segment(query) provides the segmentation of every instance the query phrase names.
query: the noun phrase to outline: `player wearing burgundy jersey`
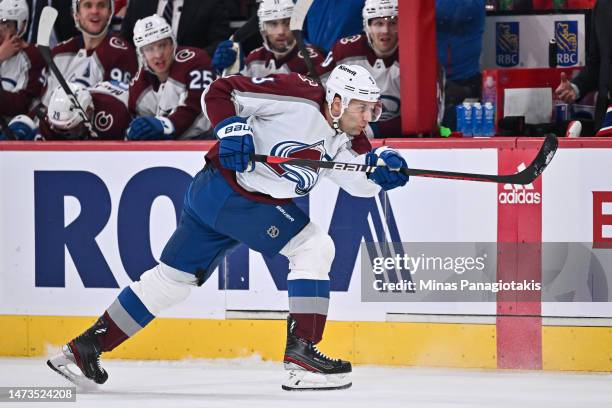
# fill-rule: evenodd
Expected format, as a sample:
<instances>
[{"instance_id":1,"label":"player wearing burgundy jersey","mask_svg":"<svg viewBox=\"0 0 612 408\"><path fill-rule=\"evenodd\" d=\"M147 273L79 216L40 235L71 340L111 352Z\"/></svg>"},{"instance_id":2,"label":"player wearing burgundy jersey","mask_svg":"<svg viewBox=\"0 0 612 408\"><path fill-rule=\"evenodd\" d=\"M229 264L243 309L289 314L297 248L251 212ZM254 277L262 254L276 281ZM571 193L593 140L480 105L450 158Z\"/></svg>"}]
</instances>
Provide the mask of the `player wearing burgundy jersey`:
<instances>
[{"instance_id":1,"label":"player wearing burgundy jersey","mask_svg":"<svg viewBox=\"0 0 612 408\"><path fill-rule=\"evenodd\" d=\"M263 46L252 51L248 56L241 72L244 75L255 77L263 77L271 74L295 72L305 74L309 73L304 58L296 45L295 39L289 28L289 21L293 11L294 5L292 0L263 0L260 4L258 10L258 16L260 32L263 40ZM213 67L220 72L234 63L237 54L232 48L233 42L228 40L220 43L213 57ZM311 45L306 46L313 64L318 65L323 61L323 54Z\"/></svg>"},{"instance_id":2,"label":"player wearing burgundy jersey","mask_svg":"<svg viewBox=\"0 0 612 408\"><path fill-rule=\"evenodd\" d=\"M90 89L85 88L80 84L72 83L68 84L78 102L92 122L96 133L94 140L123 140L126 130L131 118L127 107L128 97L127 87L120 83L102 82ZM48 110L45 115L39 122L38 129L32 119L25 115L18 115L11 122L10 126L21 139L64 140L78 140L89 139L93 137L88 131L78 110L73 104L60 85L51 94Z\"/></svg>"},{"instance_id":3,"label":"player wearing burgundy jersey","mask_svg":"<svg viewBox=\"0 0 612 408\"><path fill-rule=\"evenodd\" d=\"M73 14L76 25L81 34L57 45L52 51L52 56L56 64L68 82L80 83L87 88L95 86L99 82L112 80L128 84L137 70L137 61L134 49L118 34L109 32L108 28L114 12L114 0L72 0ZM47 107L51 93L55 90L59 83L53 74L48 74L46 90L42 100L43 104Z\"/></svg>"},{"instance_id":4,"label":"player wearing burgundy jersey","mask_svg":"<svg viewBox=\"0 0 612 408\"><path fill-rule=\"evenodd\" d=\"M42 85L40 81L41 73L44 68L45 64L36 46L26 43L22 38L28 24L29 9L25 0L3 0L0 4L0 115L8 119L20 114L26 114L40 95L42 90Z\"/></svg>"},{"instance_id":5,"label":"player wearing burgundy jersey","mask_svg":"<svg viewBox=\"0 0 612 408\"><path fill-rule=\"evenodd\" d=\"M93 124L99 140L124 140L125 131L131 119L127 106L128 98L127 88L120 83L102 82L89 90L76 84L69 84L79 103L85 110ZM90 136L79 114L62 88L58 86L52 94L45 119L40 124L40 133L43 139L50 140L65 140L84 139Z\"/></svg>"},{"instance_id":6,"label":"player wearing burgundy jersey","mask_svg":"<svg viewBox=\"0 0 612 408\"><path fill-rule=\"evenodd\" d=\"M335 44L323 63L318 68L319 73L324 81L336 65L344 63L356 64L365 68L371 73L381 90L381 100L383 104L383 112L379 122L370 124L366 131L369 137L396 137L401 135L400 102L400 71L398 47L398 0L366 0L363 13L364 34L342 38Z\"/></svg>"},{"instance_id":7,"label":"player wearing burgundy jersey","mask_svg":"<svg viewBox=\"0 0 612 408\"><path fill-rule=\"evenodd\" d=\"M329 273L335 254L333 239L293 202L292 198L307 195L323 178L327 178L354 196L367 197L407 184L408 177L397 170L407 165L399 153L387 147L373 149L363 131L369 122L375 122L381 114L380 91L367 69L354 65L339 65L331 73L324 88L303 74L275 74L262 79L234 75L214 81L202 98L203 109L213 125L218 142L207 154L207 165L193 179L187 190L178 227L164 248L158 265L142 274L139 279L123 289L116 300L91 328L65 345L61 353L48 361L49 367L76 383L104 383L109 375L100 365L99 354L113 349L143 328L162 311L184 300L192 287L202 285L211 275L225 254L241 242L266 256L285 255L289 261L288 287L289 311L284 361L288 375L282 386L286 390L340 389L351 386L351 362L331 358L320 352L316 345L322 338L326 322L330 293ZM378 166L371 173L347 172L285 164L253 164L250 160L254 153ZM81 371L70 370L70 365L77 365Z\"/></svg>"},{"instance_id":8,"label":"player wearing burgundy jersey","mask_svg":"<svg viewBox=\"0 0 612 408\"><path fill-rule=\"evenodd\" d=\"M163 18L154 15L137 21L134 30L134 40L137 50L140 66L139 72L130 85L129 106L131 113L136 117L132 122L127 132L127 138L131 140L151 140L204 138L211 125L201 111L200 100L202 93L214 79L208 54L204 50L188 47L178 47L171 28Z\"/></svg>"}]
</instances>

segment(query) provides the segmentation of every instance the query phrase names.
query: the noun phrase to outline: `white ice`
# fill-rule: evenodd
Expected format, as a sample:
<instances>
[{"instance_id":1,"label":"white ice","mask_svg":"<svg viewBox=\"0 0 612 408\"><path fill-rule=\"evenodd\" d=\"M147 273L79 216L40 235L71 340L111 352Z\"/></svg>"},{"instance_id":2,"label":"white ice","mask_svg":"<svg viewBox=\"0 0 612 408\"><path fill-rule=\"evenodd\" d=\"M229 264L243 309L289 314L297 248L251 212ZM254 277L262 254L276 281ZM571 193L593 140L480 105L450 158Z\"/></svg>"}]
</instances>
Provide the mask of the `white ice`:
<instances>
[{"instance_id":1,"label":"white ice","mask_svg":"<svg viewBox=\"0 0 612 408\"><path fill-rule=\"evenodd\" d=\"M474 370L354 366L353 387L347 390L308 392L287 392L280 388L284 373L281 363L261 362L256 358L240 360L152 361L103 360L103 365L110 374L109 380L95 392L86 393L78 392L76 403L53 403L51 407L177 407L244 407L289 408L306 407L310 408L337 407L357 408L361 407L458 408L488 407L541 408L612 407L612 374L536 372L525 371ZM23 359L1 358L0 363L0 386L65 386L70 384L48 368L44 359ZM22 403L0 403L0 408L11 406L24 407Z\"/></svg>"}]
</instances>

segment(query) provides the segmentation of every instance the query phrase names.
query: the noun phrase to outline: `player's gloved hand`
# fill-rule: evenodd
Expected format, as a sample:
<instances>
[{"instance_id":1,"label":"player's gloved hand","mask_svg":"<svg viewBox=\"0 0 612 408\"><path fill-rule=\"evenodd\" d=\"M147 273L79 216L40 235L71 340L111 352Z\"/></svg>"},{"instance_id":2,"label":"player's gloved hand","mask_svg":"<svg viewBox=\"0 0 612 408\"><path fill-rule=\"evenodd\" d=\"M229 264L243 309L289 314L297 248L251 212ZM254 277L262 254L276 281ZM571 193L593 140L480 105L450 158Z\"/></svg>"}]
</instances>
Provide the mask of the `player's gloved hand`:
<instances>
[{"instance_id":1,"label":"player's gloved hand","mask_svg":"<svg viewBox=\"0 0 612 408\"><path fill-rule=\"evenodd\" d=\"M381 147L373 150L366 155L366 165L379 165L376 170L368 175L369 179L380 185L383 190L387 191L397 187L403 186L408 182L409 176L398 171L402 167L408 167L405 159L396 151L386 147Z\"/></svg>"},{"instance_id":2,"label":"player's gloved hand","mask_svg":"<svg viewBox=\"0 0 612 408\"><path fill-rule=\"evenodd\" d=\"M127 131L127 140L168 140L172 139L175 129L171 121L167 118L159 116L144 116L133 119Z\"/></svg>"},{"instance_id":3,"label":"player's gloved hand","mask_svg":"<svg viewBox=\"0 0 612 408\"><path fill-rule=\"evenodd\" d=\"M31 118L26 115L18 115L11 120L8 126L18 140L34 140L36 133L36 127L34 123ZM8 139L8 135L3 135L0 138Z\"/></svg>"},{"instance_id":4,"label":"player's gloved hand","mask_svg":"<svg viewBox=\"0 0 612 408\"><path fill-rule=\"evenodd\" d=\"M250 163L250 154L255 153L252 131L245 118L234 116L226 119L219 123L215 128L215 134L219 142L219 156L221 165L226 168L237 172L254 171L254 163Z\"/></svg>"},{"instance_id":5,"label":"player's gloved hand","mask_svg":"<svg viewBox=\"0 0 612 408\"><path fill-rule=\"evenodd\" d=\"M240 58L240 69L242 69L244 65L244 54L241 47L239 55L233 48L234 42L230 40L226 40L219 43L214 53L212 60L212 65L215 70L220 74L224 69L228 68L234 64L236 60L236 58Z\"/></svg>"}]
</instances>

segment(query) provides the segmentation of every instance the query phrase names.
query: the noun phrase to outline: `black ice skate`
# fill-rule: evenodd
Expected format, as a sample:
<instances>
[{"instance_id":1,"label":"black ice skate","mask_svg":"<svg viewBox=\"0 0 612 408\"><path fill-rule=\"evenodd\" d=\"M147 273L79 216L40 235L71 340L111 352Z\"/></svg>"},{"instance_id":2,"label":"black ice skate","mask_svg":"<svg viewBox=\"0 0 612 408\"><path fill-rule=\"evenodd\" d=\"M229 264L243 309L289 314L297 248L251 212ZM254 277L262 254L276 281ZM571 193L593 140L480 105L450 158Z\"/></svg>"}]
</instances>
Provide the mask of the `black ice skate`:
<instances>
[{"instance_id":1,"label":"black ice skate","mask_svg":"<svg viewBox=\"0 0 612 408\"><path fill-rule=\"evenodd\" d=\"M78 386L86 388L91 388L106 381L108 377L107 373L100 365L99 357L102 351L96 336L107 331L107 325L103 318L100 318L93 326L67 344L63 346L61 353L47 361L47 365L52 369ZM71 365L75 365L80 370L80 374L76 369L71 369Z\"/></svg>"},{"instance_id":2,"label":"black ice skate","mask_svg":"<svg viewBox=\"0 0 612 408\"><path fill-rule=\"evenodd\" d=\"M314 343L298 337L294 334L296 322L290 315L287 322L287 340L284 358L285 369L289 371L289 376L282 386L284 390L294 391L305 390L332 390L349 388L352 384L350 377L352 369L351 363L338 359L331 359L319 351Z\"/></svg>"}]
</instances>

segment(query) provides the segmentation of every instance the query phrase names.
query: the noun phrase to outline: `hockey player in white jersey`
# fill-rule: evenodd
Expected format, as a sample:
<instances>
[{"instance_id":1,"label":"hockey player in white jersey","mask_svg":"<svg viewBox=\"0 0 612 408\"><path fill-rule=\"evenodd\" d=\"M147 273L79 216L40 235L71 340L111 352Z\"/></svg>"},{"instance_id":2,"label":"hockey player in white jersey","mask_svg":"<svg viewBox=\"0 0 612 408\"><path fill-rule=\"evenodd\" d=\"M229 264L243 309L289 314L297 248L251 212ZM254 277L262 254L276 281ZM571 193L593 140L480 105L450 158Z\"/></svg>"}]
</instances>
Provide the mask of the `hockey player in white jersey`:
<instances>
[{"instance_id":1,"label":"hockey player in white jersey","mask_svg":"<svg viewBox=\"0 0 612 408\"><path fill-rule=\"evenodd\" d=\"M305 74L309 74L304 58L298 48L295 38L290 30L289 23L294 7L293 0L262 0L257 11L260 32L263 40L263 46L254 50L247 56L246 61L242 61L245 57L237 55L236 51L232 48L233 42L229 40L221 42L216 49L212 62L214 68L219 72L233 65L237 57L241 59L241 65L245 65L240 74L256 77L263 77L271 74L295 72ZM313 46L307 44L306 48L315 67L323 61L323 54Z\"/></svg>"},{"instance_id":2,"label":"hockey player in white jersey","mask_svg":"<svg viewBox=\"0 0 612 408\"><path fill-rule=\"evenodd\" d=\"M0 4L0 78L0 115L8 119L20 114L25 114L32 108L32 104L39 98L42 90L42 85L40 81L41 73L46 65L36 46L27 43L22 39L28 24L29 9L25 0L2 0ZM14 132L19 138L21 135L16 128Z\"/></svg>"},{"instance_id":3,"label":"hockey player in white jersey","mask_svg":"<svg viewBox=\"0 0 612 408\"><path fill-rule=\"evenodd\" d=\"M200 98L203 92L214 79L209 56L204 50L192 47L177 47L176 40L169 24L156 14L137 21L134 27L134 42L137 48L140 67L137 75L130 85L129 109L135 118L130 125L126 135L129 140L159 140L203 138L210 129L210 123L201 111Z\"/></svg>"},{"instance_id":4,"label":"hockey player in white jersey","mask_svg":"<svg viewBox=\"0 0 612 408\"><path fill-rule=\"evenodd\" d=\"M366 0L362 13L364 30L363 34L342 38L335 44L323 63L317 69L323 81L336 65L346 63L359 65L367 69L375 79L381 90L381 100L383 104L383 113L379 122L370 124L366 130L368 137L373 138L396 137L401 136L400 99L400 71L398 45L398 0Z\"/></svg>"},{"instance_id":5,"label":"hockey player in white jersey","mask_svg":"<svg viewBox=\"0 0 612 408\"><path fill-rule=\"evenodd\" d=\"M82 33L58 45L51 50L54 61L68 82L80 83L87 88L93 87L99 82L112 80L128 84L137 71L137 61L134 48L118 34L109 32L109 26L114 13L114 0L72 0L73 15L76 26ZM59 83L52 73L48 73L46 89L42 101L44 106L48 105L51 93L55 90Z\"/></svg>"},{"instance_id":6,"label":"hockey player in white jersey","mask_svg":"<svg viewBox=\"0 0 612 408\"><path fill-rule=\"evenodd\" d=\"M282 389L291 390L348 388L351 383L351 362L331 358L320 352L316 345L322 338L326 321L330 294L329 272L335 255L334 241L291 200L309 193L322 178L328 178L354 196L373 197L382 189L388 190L405 185L409 178L398 169L408 165L397 151L386 147L373 149L363 132L368 123L377 120L381 112L380 91L370 74L361 66L339 65L329 76L326 89L302 74L277 74L264 78L253 78L236 75L215 80L203 97L203 109L213 125L218 142L206 155L206 167L195 176L188 188L179 225L162 252L159 265L144 273L139 280L127 286L93 326L67 344L61 353L47 362L51 368L75 382L105 382L109 375L99 364L99 354L113 349L143 328L163 310L184 300L192 287L202 285L215 269L227 251L241 243L267 256L282 254L288 258L290 270L288 277L289 312L284 360L288 375ZM370 173L347 172L289 165L254 164L249 160L254 153L321 160L350 162L369 165L383 164ZM70 369L71 364L78 366L80 370Z\"/></svg>"}]
</instances>

